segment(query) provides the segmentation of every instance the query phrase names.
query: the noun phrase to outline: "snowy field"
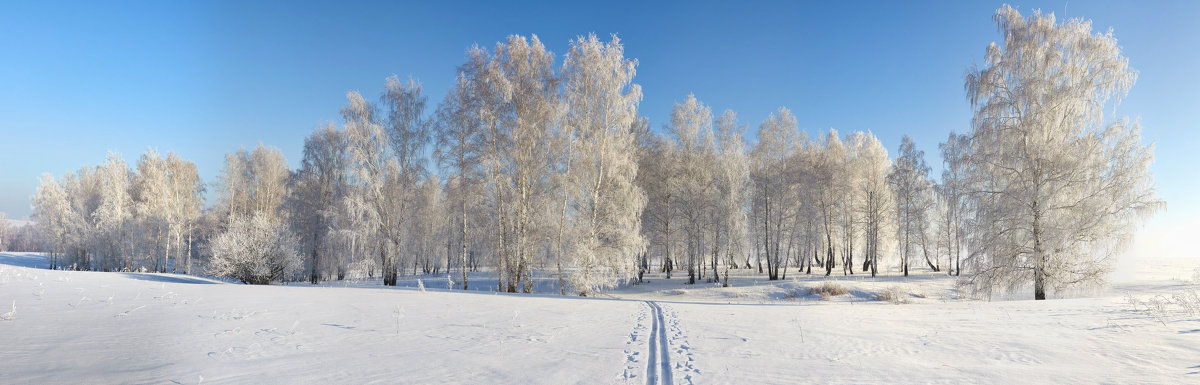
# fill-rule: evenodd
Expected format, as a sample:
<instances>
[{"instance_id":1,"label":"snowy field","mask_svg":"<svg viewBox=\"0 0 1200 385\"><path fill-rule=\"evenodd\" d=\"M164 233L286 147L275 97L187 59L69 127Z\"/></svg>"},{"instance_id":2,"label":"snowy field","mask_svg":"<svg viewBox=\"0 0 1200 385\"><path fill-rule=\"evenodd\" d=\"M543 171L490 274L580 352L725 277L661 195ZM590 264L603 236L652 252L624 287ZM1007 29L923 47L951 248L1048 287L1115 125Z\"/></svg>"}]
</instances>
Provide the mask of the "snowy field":
<instances>
[{"instance_id":1,"label":"snowy field","mask_svg":"<svg viewBox=\"0 0 1200 385\"><path fill-rule=\"evenodd\" d=\"M683 285L685 278L652 276L642 285L611 290L602 298L563 297L556 294L491 294L486 276L478 275L473 293L446 291L446 277L407 277L398 288L380 288L377 282L251 286L181 275L51 271L37 255L0 253L0 383L621 383L1200 383L1200 259L1152 259L1116 281L1110 289L1069 299L988 301L960 298L952 278L921 272L912 277L829 277L848 292L825 299L806 291L827 279L790 272L786 281L769 282L736 270L729 289L710 284ZM537 288L544 293L558 291L546 277ZM893 293L894 302L877 300L883 292Z\"/></svg>"}]
</instances>

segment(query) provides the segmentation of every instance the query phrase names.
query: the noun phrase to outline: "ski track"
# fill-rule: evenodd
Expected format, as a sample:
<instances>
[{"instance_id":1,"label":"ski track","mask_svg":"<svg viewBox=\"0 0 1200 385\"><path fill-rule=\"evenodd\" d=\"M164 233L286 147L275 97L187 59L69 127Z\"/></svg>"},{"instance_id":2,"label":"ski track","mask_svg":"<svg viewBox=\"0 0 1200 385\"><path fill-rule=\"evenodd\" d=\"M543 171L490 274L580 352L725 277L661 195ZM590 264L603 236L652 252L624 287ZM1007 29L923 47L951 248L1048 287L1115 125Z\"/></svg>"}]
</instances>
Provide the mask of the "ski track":
<instances>
[{"instance_id":1,"label":"ski track","mask_svg":"<svg viewBox=\"0 0 1200 385\"><path fill-rule=\"evenodd\" d=\"M667 333L666 316L661 306L653 301L646 301L652 312L651 317L652 321L651 334L649 341L649 351L647 363L647 384L673 384L673 377ZM673 318L672 321L673 325L678 325L678 320ZM677 336L682 335L677 329Z\"/></svg>"}]
</instances>

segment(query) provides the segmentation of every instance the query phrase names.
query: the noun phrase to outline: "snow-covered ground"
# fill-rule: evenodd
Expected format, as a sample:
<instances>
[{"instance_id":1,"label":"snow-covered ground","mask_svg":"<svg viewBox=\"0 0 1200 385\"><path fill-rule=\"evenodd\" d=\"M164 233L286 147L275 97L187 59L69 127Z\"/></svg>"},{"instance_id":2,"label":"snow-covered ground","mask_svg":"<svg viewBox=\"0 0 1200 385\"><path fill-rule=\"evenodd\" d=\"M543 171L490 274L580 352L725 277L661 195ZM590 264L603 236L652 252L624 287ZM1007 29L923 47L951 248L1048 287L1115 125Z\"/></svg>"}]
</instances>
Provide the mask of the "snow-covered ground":
<instances>
[{"instance_id":1,"label":"snow-covered ground","mask_svg":"<svg viewBox=\"0 0 1200 385\"><path fill-rule=\"evenodd\" d=\"M602 298L563 297L555 294L495 294L485 275L473 276L477 292L446 291L446 277L407 277L398 288L380 288L376 282L251 286L183 275L50 271L36 254L0 254L0 383L576 383L1154 383L1200 383L1200 314L1194 306L1200 303L1200 259L1148 260L1109 289L1076 298L1045 301L983 301L961 298L951 278L921 271L913 277L811 276L789 272L788 280L772 282L735 269L730 289L711 284L685 286L678 274L670 280L654 274L642 285L611 290ZM829 280L847 289L848 294L824 299L805 290ZM544 277L537 287L541 292L557 292L552 279ZM896 302L876 300L885 290L898 293Z\"/></svg>"}]
</instances>

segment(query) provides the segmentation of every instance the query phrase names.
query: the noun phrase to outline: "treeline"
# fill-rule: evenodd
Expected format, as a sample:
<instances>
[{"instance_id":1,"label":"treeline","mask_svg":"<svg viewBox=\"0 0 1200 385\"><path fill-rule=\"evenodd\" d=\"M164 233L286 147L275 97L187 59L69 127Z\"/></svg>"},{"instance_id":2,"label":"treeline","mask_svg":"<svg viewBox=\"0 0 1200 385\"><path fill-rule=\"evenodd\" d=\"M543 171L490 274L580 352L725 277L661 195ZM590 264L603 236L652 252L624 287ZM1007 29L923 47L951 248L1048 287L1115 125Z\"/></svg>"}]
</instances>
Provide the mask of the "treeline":
<instances>
[{"instance_id":1,"label":"treeline","mask_svg":"<svg viewBox=\"0 0 1200 385\"><path fill-rule=\"evenodd\" d=\"M9 222L6 213L0 212L0 252L7 251L37 251L41 249L44 242L41 237L41 233L37 231L36 227L22 223L14 224Z\"/></svg>"},{"instance_id":2,"label":"treeline","mask_svg":"<svg viewBox=\"0 0 1200 385\"><path fill-rule=\"evenodd\" d=\"M48 174L43 176L33 198L34 218L44 237L52 268L112 271L146 270L161 272L183 268L184 272L190 272L193 240L202 212L204 187L194 164L171 153L164 157L150 149L138 159L136 170L132 170L118 153L110 153L103 164L83 167L56 180Z\"/></svg>"},{"instance_id":3,"label":"treeline","mask_svg":"<svg viewBox=\"0 0 1200 385\"><path fill-rule=\"evenodd\" d=\"M642 91L633 81L638 61L625 58L618 38L603 43L594 35L574 39L560 65L536 37L513 36L489 50L472 46L452 88L431 111L419 82L390 77L376 102L349 91L340 124L321 125L306 138L299 169L291 171L279 150L262 146L229 154L216 187L220 201L203 210L203 188L192 163L148 151L132 170L113 153L105 163L59 178L44 177L34 201L38 226L44 231L57 266L81 269L191 271L194 265L251 283L381 276L386 286L406 274L453 274L466 289L470 272L488 268L499 278L498 291L531 292L537 272L555 277L562 293L584 294L641 278L653 268L666 274L685 270L689 283L728 281L729 269L752 269L772 280L785 278L791 267L805 274L876 274L889 268L905 275L918 266L961 276L981 293L1034 285L1036 294L1101 280L1109 258L1122 250L1137 223L1164 205L1156 199L1148 167L1153 158L1136 123L1103 118L1102 112L1127 92L1136 76L1111 35L1091 34L1090 23L1076 18L1063 23L1038 13L1027 19L1006 5L995 16L1006 41L989 46L984 67L972 67L966 78L967 96L976 112L967 134L951 133L938 147L943 171L936 181L912 138L905 136L894 159L871 132L824 132L808 137L789 110L782 107L757 126L755 143L745 143L748 128L732 110L715 115L692 94L676 105L660 133L637 113Z\"/></svg>"}]
</instances>

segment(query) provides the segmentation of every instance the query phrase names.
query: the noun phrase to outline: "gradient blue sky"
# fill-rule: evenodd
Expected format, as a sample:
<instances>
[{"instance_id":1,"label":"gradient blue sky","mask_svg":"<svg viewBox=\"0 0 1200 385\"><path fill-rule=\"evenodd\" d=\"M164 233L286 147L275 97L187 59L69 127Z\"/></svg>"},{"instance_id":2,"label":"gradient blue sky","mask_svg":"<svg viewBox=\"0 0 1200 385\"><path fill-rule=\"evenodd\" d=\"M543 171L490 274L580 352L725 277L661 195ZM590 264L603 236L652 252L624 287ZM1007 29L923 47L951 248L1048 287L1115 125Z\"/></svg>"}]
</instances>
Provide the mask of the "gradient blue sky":
<instances>
[{"instance_id":1,"label":"gradient blue sky","mask_svg":"<svg viewBox=\"0 0 1200 385\"><path fill-rule=\"evenodd\" d=\"M159 1L151 2L11 2L0 6L0 208L14 218L26 218L37 178L45 171L57 175L103 161L107 151L119 151L131 164L149 146L196 162L205 182L214 182L225 153L261 142L281 148L293 167L298 164L304 136L318 123L337 120L347 90L357 89L370 98L379 94L386 75L412 76L422 81L433 105L441 99L471 44L490 47L510 34L537 34L560 59L572 37L591 32L621 35L628 56L639 59L637 82L644 87L641 111L657 129L668 119L671 105L693 92L716 112L732 108L752 129L779 106L789 107L807 132L872 130L893 153L904 133L911 134L937 170L937 144L952 130L965 131L972 115L963 93L963 74L972 61L981 61L987 43L1000 40L990 16L1003 2L642 2L473 2L368 3ZM1194 197L1200 96L1200 2L1037 2L1011 3L1026 15L1036 7L1059 16L1091 18L1097 31L1111 27L1141 77L1118 113L1142 118L1146 140L1157 142L1155 172L1161 196L1171 207L1150 226L1163 229L1194 228L1200 210Z\"/></svg>"}]
</instances>

